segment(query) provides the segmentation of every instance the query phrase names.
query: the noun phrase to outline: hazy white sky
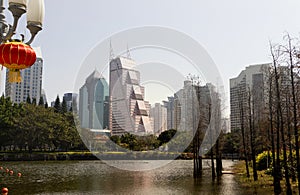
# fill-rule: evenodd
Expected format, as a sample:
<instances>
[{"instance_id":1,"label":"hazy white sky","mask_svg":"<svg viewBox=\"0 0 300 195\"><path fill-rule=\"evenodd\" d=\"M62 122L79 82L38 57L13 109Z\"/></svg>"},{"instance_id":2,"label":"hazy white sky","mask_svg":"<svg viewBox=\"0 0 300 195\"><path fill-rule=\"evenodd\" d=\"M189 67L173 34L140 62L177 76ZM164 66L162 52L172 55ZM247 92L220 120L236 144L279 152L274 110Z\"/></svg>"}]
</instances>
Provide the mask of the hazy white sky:
<instances>
[{"instance_id":1,"label":"hazy white sky","mask_svg":"<svg viewBox=\"0 0 300 195\"><path fill-rule=\"evenodd\" d=\"M173 0L91 0L84 1L72 0L45 0L45 22L44 27L32 45L41 47L44 59L43 87L46 92L49 103L54 100L58 93L61 97L64 93L73 91L76 77L82 63L89 52L101 41L118 32L135 27L146 26L160 26L172 28L188 35L199 42L208 52L216 64L222 76L226 91L228 91L229 83L229 78L236 77L241 70L248 65L270 61L268 45L269 40L280 42L285 32L289 32L293 36L299 36L300 28L300 0L254 0L250 1L232 0L213 0L209 1L197 0L189 0L185 1ZM8 18L10 13L6 12Z\"/></svg>"}]
</instances>

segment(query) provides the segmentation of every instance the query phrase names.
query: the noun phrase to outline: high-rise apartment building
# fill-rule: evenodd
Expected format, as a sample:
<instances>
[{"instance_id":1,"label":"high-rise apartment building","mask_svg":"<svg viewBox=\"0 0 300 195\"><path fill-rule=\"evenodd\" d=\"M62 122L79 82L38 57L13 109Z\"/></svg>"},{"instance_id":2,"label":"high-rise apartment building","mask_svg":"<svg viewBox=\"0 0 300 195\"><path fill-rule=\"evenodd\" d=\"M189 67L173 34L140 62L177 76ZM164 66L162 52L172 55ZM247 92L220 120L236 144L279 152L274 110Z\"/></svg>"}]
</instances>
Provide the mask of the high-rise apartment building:
<instances>
[{"instance_id":1,"label":"high-rise apartment building","mask_svg":"<svg viewBox=\"0 0 300 195\"><path fill-rule=\"evenodd\" d=\"M153 123L154 123L153 127L154 131L155 134L159 134L164 131L167 130L167 108L162 105L159 103L155 103L154 107L150 109L150 117L154 118L153 119Z\"/></svg>"},{"instance_id":2,"label":"high-rise apartment building","mask_svg":"<svg viewBox=\"0 0 300 195\"><path fill-rule=\"evenodd\" d=\"M192 85L192 81L186 80L182 89L175 93L173 97L168 97L168 101L163 101L163 105L167 110L167 129L175 129L181 131L191 131L196 129L200 120L200 117L203 117L202 121L207 120L207 114L202 113L208 113L208 104L210 97L210 91L213 86L210 83L204 86L200 86Z\"/></svg>"},{"instance_id":3,"label":"high-rise apartment building","mask_svg":"<svg viewBox=\"0 0 300 195\"><path fill-rule=\"evenodd\" d=\"M192 112L197 110L198 109L194 106L197 102L197 98L195 92L195 87L193 86L191 81L186 80L182 89L175 93L174 97L176 98L178 102L175 108L176 117L174 123L175 121L175 126L177 130L186 131L193 130L193 122L195 119L195 114L197 114Z\"/></svg>"},{"instance_id":4,"label":"high-rise apartment building","mask_svg":"<svg viewBox=\"0 0 300 195\"><path fill-rule=\"evenodd\" d=\"M82 128L97 129L104 129L108 128L109 122L109 114L108 110L109 104L108 100L109 94L109 90L108 85L106 81L96 69L92 74L88 76L84 85L80 88L79 97L79 117L80 123Z\"/></svg>"},{"instance_id":5,"label":"high-rise apartment building","mask_svg":"<svg viewBox=\"0 0 300 195\"><path fill-rule=\"evenodd\" d=\"M110 129L114 135L119 135L123 134L127 132L137 134L153 134L153 129L151 124L151 120L149 116L150 106L149 102L144 100L144 87L140 85L140 72L135 69L136 63L135 61L129 58L122 57L118 57L111 60L110 63L110 80L109 84L110 88L109 95L110 93Z\"/></svg>"},{"instance_id":6,"label":"high-rise apartment building","mask_svg":"<svg viewBox=\"0 0 300 195\"><path fill-rule=\"evenodd\" d=\"M177 112L180 112L180 109L178 109L179 103L178 99L175 94L175 96L168 97L168 101L163 101L163 105L167 110L167 129L177 129L178 124L179 126L180 118L178 118L179 113Z\"/></svg>"},{"instance_id":7,"label":"high-rise apartment building","mask_svg":"<svg viewBox=\"0 0 300 195\"><path fill-rule=\"evenodd\" d=\"M265 100L266 94L265 96L267 85L266 79L267 73L267 69L272 65L270 63L266 64L253 65L249 66L238 75L238 77L230 79L230 109L231 113L230 115L231 131L239 130L241 127L241 105L244 108L243 113L248 113L245 109L249 107L249 94L251 99L251 105L255 109L254 117L254 121L256 118L260 118L265 106L266 101ZM246 117L246 114L243 115Z\"/></svg>"},{"instance_id":8,"label":"high-rise apartment building","mask_svg":"<svg viewBox=\"0 0 300 195\"><path fill-rule=\"evenodd\" d=\"M32 99L31 100L35 99L37 103L39 102L40 98L41 96L42 98L42 82L43 64L43 60L41 50L38 46L37 48L32 48L35 50L37 58L35 63L29 68L24 69L19 72L21 72L22 82L16 83L10 83L9 80L8 75L9 71L7 68L6 72L6 76L5 93L6 97L10 97L11 101L15 103L18 103L25 102L28 96ZM46 102L46 100L43 101Z\"/></svg>"}]
</instances>

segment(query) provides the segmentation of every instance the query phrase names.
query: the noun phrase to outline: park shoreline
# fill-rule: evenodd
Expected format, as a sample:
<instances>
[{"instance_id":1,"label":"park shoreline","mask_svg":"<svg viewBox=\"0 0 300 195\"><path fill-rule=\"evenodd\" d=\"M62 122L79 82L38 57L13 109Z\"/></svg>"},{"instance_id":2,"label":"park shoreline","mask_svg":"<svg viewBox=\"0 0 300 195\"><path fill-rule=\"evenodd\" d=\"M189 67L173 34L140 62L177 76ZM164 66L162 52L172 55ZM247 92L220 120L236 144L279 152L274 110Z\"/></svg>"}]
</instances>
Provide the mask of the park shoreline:
<instances>
[{"instance_id":1,"label":"park shoreline","mask_svg":"<svg viewBox=\"0 0 300 195\"><path fill-rule=\"evenodd\" d=\"M253 172L251 164L249 164L250 178L246 178L245 162L243 161L239 161L239 162L235 164L232 168L233 171L235 176L235 179L242 188L246 191L252 191L253 194L274 194L273 179L272 175L266 174L266 170L264 170L258 171L258 176L259 176L257 181L254 181L253 176ZM292 182L292 190L293 194L298 194L297 186L297 182ZM285 182L283 178L280 182L281 182L282 192L281 194L285 194L286 192Z\"/></svg>"},{"instance_id":2,"label":"park shoreline","mask_svg":"<svg viewBox=\"0 0 300 195\"><path fill-rule=\"evenodd\" d=\"M187 160L193 160L193 153L187 153L165 152L152 152L147 151L131 152L91 152L81 151L79 152L34 152L30 153L26 152L4 152L0 153L0 161L54 161L77 160L96 160L100 159L105 160L170 160L174 159Z\"/></svg>"}]
</instances>

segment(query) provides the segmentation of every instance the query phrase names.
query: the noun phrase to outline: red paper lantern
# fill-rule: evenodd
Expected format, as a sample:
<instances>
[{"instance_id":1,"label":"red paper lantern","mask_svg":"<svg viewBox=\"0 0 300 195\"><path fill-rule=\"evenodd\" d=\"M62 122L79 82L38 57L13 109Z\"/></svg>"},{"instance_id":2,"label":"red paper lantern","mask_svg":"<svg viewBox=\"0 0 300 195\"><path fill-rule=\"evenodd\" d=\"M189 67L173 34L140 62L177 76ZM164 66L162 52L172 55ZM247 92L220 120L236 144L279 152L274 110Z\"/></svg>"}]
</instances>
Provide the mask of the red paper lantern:
<instances>
[{"instance_id":1,"label":"red paper lantern","mask_svg":"<svg viewBox=\"0 0 300 195\"><path fill-rule=\"evenodd\" d=\"M8 188L4 188L6 187L2 188L2 192L3 194L8 193Z\"/></svg>"},{"instance_id":2,"label":"red paper lantern","mask_svg":"<svg viewBox=\"0 0 300 195\"><path fill-rule=\"evenodd\" d=\"M9 69L9 82L21 82L22 79L20 74L20 70L23 69L28 68L34 64L36 60L36 54L34 50L30 46L23 43L19 41L15 41L6 43L0 45L0 64L1 64Z\"/></svg>"}]
</instances>

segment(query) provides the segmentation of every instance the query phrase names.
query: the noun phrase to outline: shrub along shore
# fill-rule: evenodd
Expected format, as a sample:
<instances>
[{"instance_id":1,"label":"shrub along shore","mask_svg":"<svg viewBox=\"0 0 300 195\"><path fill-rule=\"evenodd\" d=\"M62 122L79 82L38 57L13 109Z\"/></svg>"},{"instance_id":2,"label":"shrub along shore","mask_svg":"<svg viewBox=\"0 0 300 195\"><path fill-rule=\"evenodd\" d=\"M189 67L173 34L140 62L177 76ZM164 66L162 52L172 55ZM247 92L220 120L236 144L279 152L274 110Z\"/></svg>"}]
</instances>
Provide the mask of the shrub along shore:
<instances>
[{"instance_id":1,"label":"shrub along shore","mask_svg":"<svg viewBox=\"0 0 300 195\"><path fill-rule=\"evenodd\" d=\"M193 157L191 153L181 153L181 154L173 152L153 152L149 151L145 152L93 152L95 153L89 152L85 152L79 151L81 152L38 152L28 153L14 152L0 153L0 161L48 161L71 160L96 160L100 159L105 160L159 160L178 159L189 160Z\"/></svg>"}]
</instances>

